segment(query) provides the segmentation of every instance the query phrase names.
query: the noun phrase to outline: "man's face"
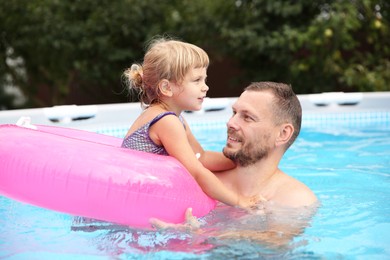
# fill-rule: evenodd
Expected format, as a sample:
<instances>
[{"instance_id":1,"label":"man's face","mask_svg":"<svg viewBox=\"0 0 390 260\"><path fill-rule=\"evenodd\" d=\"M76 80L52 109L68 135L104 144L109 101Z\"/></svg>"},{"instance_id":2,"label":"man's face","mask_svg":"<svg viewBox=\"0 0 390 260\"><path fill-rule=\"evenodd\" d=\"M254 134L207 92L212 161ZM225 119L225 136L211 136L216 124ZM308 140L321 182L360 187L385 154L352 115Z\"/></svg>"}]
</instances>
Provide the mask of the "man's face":
<instances>
[{"instance_id":1,"label":"man's face","mask_svg":"<svg viewBox=\"0 0 390 260\"><path fill-rule=\"evenodd\" d=\"M273 99L273 95L267 91L245 91L242 94L232 107L233 114L227 124L228 132L228 136L226 145L223 150L224 155L234 161L241 166L245 167L254 164L267 156L270 150L274 147L275 142L275 133L276 127L272 119L272 111L270 110Z\"/></svg>"}]
</instances>

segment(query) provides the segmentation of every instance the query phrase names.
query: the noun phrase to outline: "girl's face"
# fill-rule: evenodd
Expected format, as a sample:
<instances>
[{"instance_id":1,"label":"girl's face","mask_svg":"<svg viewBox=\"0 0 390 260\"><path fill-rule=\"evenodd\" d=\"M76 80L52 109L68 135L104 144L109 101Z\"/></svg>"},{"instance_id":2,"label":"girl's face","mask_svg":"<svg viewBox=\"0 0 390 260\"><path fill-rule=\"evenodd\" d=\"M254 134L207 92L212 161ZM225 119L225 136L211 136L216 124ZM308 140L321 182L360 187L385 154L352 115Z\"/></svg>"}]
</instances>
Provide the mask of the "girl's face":
<instances>
[{"instance_id":1,"label":"girl's face","mask_svg":"<svg viewBox=\"0 0 390 260\"><path fill-rule=\"evenodd\" d=\"M175 102L179 109L182 110L196 111L201 109L203 101L209 88L206 83L207 75L207 68L193 68L188 71L183 80L180 84L173 84L172 88L173 92L173 97L175 100Z\"/></svg>"}]
</instances>

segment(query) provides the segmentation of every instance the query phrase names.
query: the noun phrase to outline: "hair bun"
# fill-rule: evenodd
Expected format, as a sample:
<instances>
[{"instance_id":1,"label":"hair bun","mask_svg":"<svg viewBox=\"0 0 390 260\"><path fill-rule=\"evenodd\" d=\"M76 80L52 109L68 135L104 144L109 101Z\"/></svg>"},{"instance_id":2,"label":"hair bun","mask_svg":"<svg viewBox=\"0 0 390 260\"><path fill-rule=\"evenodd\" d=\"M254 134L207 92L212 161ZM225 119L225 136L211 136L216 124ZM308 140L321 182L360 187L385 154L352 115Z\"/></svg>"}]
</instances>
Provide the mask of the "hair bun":
<instances>
[{"instance_id":1,"label":"hair bun","mask_svg":"<svg viewBox=\"0 0 390 260\"><path fill-rule=\"evenodd\" d=\"M125 71L124 74L130 84L129 83L130 88L137 89L142 89L142 85L143 81L142 76L143 78L142 71L142 67L138 64L133 64L130 68Z\"/></svg>"}]
</instances>

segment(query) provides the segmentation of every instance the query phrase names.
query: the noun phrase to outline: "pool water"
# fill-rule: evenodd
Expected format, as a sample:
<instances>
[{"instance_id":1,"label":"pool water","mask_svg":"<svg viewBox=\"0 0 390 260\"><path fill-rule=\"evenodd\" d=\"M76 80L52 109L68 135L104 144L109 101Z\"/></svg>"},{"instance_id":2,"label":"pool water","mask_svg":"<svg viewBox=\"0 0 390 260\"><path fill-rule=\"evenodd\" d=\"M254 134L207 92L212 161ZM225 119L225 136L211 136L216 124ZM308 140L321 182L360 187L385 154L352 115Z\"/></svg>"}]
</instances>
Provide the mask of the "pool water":
<instances>
[{"instance_id":1,"label":"pool water","mask_svg":"<svg viewBox=\"0 0 390 260\"><path fill-rule=\"evenodd\" d=\"M302 133L296 146L287 154L283 163L285 171L302 180L313 189L321 201L322 205L312 223L312 227L306 230L305 235L315 239L305 248L320 256L328 256L332 258L388 259L390 255L390 205L388 201L390 193L389 189L390 179L390 133L388 127L353 129L342 129L308 130Z\"/></svg>"},{"instance_id":2,"label":"pool water","mask_svg":"<svg viewBox=\"0 0 390 260\"><path fill-rule=\"evenodd\" d=\"M295 237L287 247L275 248L246 239L238 239L221 241L205 234L197 235L182 231L143 231L113 224L79 218L22 203L0 196L0 258L13 259L241 259L390 259L390 253L390 188L390 132L387 124L369 124L362 127L304 127L296 142L286 154L281 163L282 170L305 183L313 190L321 201L321 205L303 233ZM221 151L226 137L225 124L220 127L211 129L195 129L194 134L206 149ZM229 210L221 207L213 214L221 216ZM225 218L226 223L220 222L219 225L228 227L232 220ZM201 221L208 223L207 217Z\"/></svg>"}]
</instances>

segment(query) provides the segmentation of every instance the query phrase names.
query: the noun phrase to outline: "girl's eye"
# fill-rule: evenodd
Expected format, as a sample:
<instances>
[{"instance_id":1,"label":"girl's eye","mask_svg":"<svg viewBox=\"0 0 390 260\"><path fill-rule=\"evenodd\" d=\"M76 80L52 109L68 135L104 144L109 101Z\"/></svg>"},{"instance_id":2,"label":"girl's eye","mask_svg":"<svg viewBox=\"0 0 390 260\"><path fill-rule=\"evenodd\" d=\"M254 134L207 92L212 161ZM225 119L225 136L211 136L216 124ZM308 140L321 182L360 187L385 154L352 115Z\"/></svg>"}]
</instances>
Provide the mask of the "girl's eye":
<instances>
[{"instance_id":1,"label":"girl's eye","mask_svg":"<svg viewBox=\"0 0 390 260\"><path fill-rule=\"evenodd\" d=\"M207 79L207 78L204 79L201 77L199 78L194 79L194 82L202 82L202 81L206 83Z\"/></svg>"}]
</instances>

